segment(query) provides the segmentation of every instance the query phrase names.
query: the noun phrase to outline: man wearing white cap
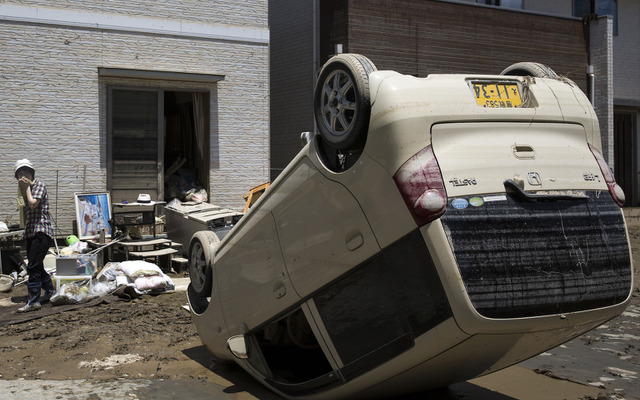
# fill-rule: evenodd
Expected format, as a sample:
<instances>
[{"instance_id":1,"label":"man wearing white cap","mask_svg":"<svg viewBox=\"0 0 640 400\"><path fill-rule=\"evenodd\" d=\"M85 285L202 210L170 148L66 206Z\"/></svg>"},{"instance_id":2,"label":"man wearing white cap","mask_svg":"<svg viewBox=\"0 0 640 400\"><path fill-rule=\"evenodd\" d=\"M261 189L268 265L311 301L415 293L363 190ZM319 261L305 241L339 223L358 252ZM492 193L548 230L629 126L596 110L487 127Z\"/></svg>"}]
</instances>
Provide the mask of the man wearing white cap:
<instances>
[{"instance_id":1,"label":"man wearing white cap","mask_svg":"<svg viewBox=\"0 0 640 400\"><path fill-rule=\"evenodd\" d=\"M27 159L17 160L15 167L15 177L18 181L20 192L24 200L25 226L24 236L26 243L28 262L27 270L29 277L27 285L28 289L28 300L26 305L18 310L18 312L34 311L41 308L41 304L49 300L55 291L50 275L44 269L44 259L48 251L53 235L51 219L49 212L49 204L46 186L41 182L35 179L35 171L31 162ZM44 296L40 298L42 288L45 292Z\"/></svg>"}]
</instances>

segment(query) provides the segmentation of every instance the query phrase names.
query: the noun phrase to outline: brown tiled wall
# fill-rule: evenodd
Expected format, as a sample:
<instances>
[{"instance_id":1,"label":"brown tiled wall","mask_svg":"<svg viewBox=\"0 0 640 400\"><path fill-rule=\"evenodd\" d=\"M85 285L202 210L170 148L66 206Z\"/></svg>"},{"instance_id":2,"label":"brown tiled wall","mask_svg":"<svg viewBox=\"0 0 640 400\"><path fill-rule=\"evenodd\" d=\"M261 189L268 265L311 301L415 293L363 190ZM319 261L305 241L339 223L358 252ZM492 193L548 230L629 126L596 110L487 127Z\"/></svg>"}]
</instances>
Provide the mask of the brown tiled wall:
<instances>
[{"instance_id":1,"label":"brown tiled wall","mask_svg":"<svg viewBox=\"0 0 640 400\"><path fill-rule=\"evenodd\" d=\"M345 45L344 51L366 54L380 69L393 69L402 73L423 76L433 73L498 73L513 63L523 61L534 61L547 64L557 72L575 81L581 89L586 90L586 75L587 53L582 24L580 20L547 16L538 14L516 13L506 10L453 3L417 0L392 1L388 0L360 1L334 0L330 3L348 3L348 29L349 43ZM329 55L334 43L323 43L321 50L321 64ZM338 8L333 18L340 18L344 11ZM321 17L325 20L332 18L328 12Z\"/></svg>"}]
</instances>

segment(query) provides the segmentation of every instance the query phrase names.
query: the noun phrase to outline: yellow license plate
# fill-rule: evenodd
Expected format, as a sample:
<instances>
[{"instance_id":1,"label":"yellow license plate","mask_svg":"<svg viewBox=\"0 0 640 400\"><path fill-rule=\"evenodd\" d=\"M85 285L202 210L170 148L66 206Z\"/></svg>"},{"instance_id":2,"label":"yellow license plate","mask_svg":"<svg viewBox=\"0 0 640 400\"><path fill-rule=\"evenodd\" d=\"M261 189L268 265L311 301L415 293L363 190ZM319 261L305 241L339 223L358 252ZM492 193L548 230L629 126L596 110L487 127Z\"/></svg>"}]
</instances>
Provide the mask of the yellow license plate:
<instances>
[{"instance_id":1,"label":"yellow license plate","mask_svg":"<svg viewBox=\"0 0 640 400\"><path fill-rule=\"evenodd\" d=\"M519 86L516 82L477 81L470 81L470 86L479 106L491 108L507 108L522 107L522 101Z\"/></svg>"}]
</instances>

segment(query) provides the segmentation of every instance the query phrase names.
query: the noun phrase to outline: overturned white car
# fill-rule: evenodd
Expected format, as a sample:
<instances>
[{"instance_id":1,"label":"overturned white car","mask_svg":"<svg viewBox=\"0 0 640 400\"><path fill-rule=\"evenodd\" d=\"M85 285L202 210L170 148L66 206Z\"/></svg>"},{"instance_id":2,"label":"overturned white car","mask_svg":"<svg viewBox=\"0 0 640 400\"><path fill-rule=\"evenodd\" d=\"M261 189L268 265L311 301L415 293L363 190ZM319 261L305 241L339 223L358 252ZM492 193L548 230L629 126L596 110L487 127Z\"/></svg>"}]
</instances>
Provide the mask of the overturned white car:
<instances>
[{"instance_id":1,"label":"overturned white car","mask_svg":"<svg viewBox=\"0 0 640 400\"><path fill-rule=\"evenodd\" d=\"M286 398L323 399L388 396L443 386L500 370L574 338L621 313L630 300L632 287L631 254L622 210L624 195L599 151L600 137L596 116L587 98L574 83L535 63L516 63L498 75L430 75L423 79L377 69L365 56L343 53L330 59L321 70L314 95L319 135L315 135L251 209L220 242L213 232L198 232L191 243L189 300L195 324L205 346L220 359L234 359L264 385Z\"/></svg>"}]
</instances>

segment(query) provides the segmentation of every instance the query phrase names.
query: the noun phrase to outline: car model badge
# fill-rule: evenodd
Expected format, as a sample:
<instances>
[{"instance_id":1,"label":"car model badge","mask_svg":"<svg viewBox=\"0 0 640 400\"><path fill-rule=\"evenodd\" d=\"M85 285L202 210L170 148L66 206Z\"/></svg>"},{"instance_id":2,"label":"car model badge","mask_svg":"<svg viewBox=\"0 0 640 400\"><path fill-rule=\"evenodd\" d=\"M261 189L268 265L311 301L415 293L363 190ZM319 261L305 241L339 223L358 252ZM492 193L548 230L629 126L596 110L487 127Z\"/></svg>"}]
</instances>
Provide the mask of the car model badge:
<instances>
[{"instance_id":1,"label":"car model badge","mask_svg":"<svg viewBox=\"0 0 640 400\"><path fill-rule=\"evenodd\" d=\"M533 186L540 186L542 185L542 181L538 173L536 172L528 172L527 175L527 179L530 185Z\"/></svg>"},{"instance_id":2,"label":"car model badge","mask_svg":"<svg viewBox=\"0 0 640 400\"><path fill-rule=\"evenodd\" d=\"M460 198L453 200L451 204L454 208L458 209L462 209L467 208L468 204L468 201L464 199Z\"/></svg>"},{"instance_id":3,"label":"car model badge","mask_svg":"<svg viewBox=\"0 0 640 400\"><path fill-rule=\"evenodd\" d=\"M456 178L454 178L448 181L455 187L464 186L477 185L477 182L476 178L466 178L462 179Z\"/></svg>"},{"instance_id":4,"label":"car model badge","mask_svg":"<svg viewBox=\"0 0 640 400\"><path fill-rule=\"evenodd\" d=\"M591 173L586 173L582 175L584 179L586 181L592 182L590 181L596 181L600 182L600 178L599 175Z\"/></svg>"}]
</instances>

